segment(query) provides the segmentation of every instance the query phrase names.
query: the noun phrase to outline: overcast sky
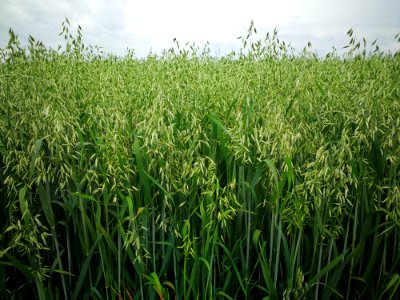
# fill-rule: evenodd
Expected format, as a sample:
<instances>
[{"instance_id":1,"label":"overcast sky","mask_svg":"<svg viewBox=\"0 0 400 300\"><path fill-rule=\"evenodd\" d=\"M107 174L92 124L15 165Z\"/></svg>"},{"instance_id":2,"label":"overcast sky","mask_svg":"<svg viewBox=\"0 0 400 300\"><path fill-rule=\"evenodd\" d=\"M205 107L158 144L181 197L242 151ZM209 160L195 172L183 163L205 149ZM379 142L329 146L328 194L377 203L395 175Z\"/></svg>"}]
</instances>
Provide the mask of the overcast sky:
<instances>
[{"instance_id":1,"label":"overcast sky","mask_svg":"<svg viewBox=\"0 0 400 300\"><path fill-rule=\"evenodd\" d=\"M331 50L333 46L339 49L346 45L348 41L346 33L352 27L359 38L365 37L369 43L377 39L380 48L394 52L400 48L393 38L400 30L400 0L257 0L195 0L152 0L148 1L118 0L0 0L0 47L4 47L8 41L8 29L12 28L18 35L22 43L26 45L29 34L53 48L64 42L59 35L62 21L67 17L71 23L72 31L75 32L77 25L82 25L84 44L102 46L106 52L123 55L127 48L134 49L138 57L146 56L150 49L158 53L173 46L173 39L177 38L180 44L193 43L202 48L208 40L213 53L227 53L231 50L237 50L241 44L237 37L245 34L252 19L258 32L258 37L262 38L276 27L280 38L291 43L299 52L310 41L317 52L322 55Z\"/></svg>"}]
</instances>

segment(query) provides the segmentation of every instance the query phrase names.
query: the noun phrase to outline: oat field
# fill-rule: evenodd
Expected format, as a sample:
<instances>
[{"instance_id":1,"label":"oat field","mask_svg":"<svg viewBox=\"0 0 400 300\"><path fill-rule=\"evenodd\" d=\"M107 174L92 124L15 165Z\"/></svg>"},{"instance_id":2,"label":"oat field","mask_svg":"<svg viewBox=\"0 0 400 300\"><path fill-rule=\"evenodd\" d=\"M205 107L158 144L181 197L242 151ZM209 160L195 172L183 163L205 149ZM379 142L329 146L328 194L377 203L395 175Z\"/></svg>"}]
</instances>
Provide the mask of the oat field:
<instances>
[{"instance_id":1,"label":"oat field","mask_svg":"<svg viewBox=\"0 0 400 300\"><path fill-rule=\"evenodd\" d=\"M345 54L330 53L322 58L308 45L299 53L280 40L276 31L255 40L253 23L242 39L242 50L223 56L215 56L208 47L180 46L177 41L172 49L138 59L131 50L123 57L102 53L100 48L84 45L81 28L72 34L66 21L61 29L66 43L55 51L30 36L28 48L22 47L16 34L11 29L9 43L0 49L0 299L365 299L400 299L400 53L382 52L377 45L359 38L349 29L349 44Z\"/></svg>"}]
</instances>

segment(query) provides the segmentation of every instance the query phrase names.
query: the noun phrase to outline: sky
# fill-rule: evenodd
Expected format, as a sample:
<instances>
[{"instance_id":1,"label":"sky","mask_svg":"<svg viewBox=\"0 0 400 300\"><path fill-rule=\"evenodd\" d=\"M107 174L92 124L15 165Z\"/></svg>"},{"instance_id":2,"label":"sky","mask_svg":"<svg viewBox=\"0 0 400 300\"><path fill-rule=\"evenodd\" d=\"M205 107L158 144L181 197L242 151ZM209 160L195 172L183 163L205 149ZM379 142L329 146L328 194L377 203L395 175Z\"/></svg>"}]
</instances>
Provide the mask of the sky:
<instances>
[{"instance_id":1,"label":"sky","mask_svg":"<svg viewBox=\"0 0 400 300\"><path fill-rule=\"evenodd\" d=\"M55 49L59 45L64 45L64 40L59 34L61 30L61 24L67 17L71 24L70 31L75 34L78 24L82 27L83 43L100 46L107 53L122 55L126 53L127 48L134 50L137 57L146 57L150 52L159 53L174 46L173 38L177 38L180 45L193 44L201 48L208 42L213 54L222 55L241 48L241 42L236 38L246 34L252 19L257 30L257 36L253 39L262 38L276 27L280 39L292 45L299 53L309 41L313 44L312 49L321 55L326 55L334 47L339 50L347 44L349 40L346 33L351 27L360 41L364 36L369 44L376 39L380 48L393 53L400 49L400 45L393 37L400 32L400 0L259 0L195 0L152 0L146 1L118 0L0 0L0 48L6 47L9 37L8 31L10 27L19 37L21 44L26 45L29 35Z\"/></svg>"}]
</instances>

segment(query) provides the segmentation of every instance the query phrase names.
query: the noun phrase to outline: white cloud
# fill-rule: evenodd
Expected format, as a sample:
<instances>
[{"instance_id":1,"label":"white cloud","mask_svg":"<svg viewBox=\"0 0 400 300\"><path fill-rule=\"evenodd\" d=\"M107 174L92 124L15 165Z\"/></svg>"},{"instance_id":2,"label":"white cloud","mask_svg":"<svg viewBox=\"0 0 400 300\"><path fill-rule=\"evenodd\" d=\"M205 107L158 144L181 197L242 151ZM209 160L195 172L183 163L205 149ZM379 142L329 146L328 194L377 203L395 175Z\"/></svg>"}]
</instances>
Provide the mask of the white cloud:
<instances>
[{"instance_id":1,"label":"white cloud","mask_svg":"<svg viewBox=\"0 0 400 300\"><path fill-rule=\"evenodd\" d=\"M340 48L347 43L346 31L352 27L358 35L367 37L370 41L378 39L381 46L394 50L399 46L393 43L393 36L400 31L400 2L396 0L324 0L291 0L277 1L245 0L217 1L213 0L195 1L191 0L149 1L117 0L113 1L103 0L98 1L92 0L44 0L40 1L18 0L2 0L0 4L0 48L8 42L8 28L12 27L22 40L26 40L29 34L53 47L64 42L57 36L61 29L61 23L65 17L69 17L74 29L79 24L83 29L84 43L101 46L107 51L123 54L127 47L135 49L138 55L143 56L147 54L150 48L158 52L174 45L172 39L176 37L181 44L194 42L201 47L208 41L216 52L219 48L226 50L239 46L240 42L235 39L245 33L252 19L261 36L277 27L281 37L295 46L300 50L310 39L318 52L326 52L333 46Z\"/></svg>"}]
</instances>

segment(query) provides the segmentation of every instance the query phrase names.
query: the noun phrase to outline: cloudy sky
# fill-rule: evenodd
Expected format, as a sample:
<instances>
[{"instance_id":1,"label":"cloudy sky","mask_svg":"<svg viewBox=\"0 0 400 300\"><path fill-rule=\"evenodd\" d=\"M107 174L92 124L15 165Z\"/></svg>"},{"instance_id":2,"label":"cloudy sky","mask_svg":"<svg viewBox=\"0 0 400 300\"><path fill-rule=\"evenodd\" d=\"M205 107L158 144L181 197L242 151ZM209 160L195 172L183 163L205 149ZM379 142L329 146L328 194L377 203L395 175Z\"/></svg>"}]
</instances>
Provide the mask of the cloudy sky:
<instances>
[{"instance_id":1,"label":"cloudy sky","mask_svg":"<svg viewBox=\"0 0 400 300\"><path fill-rule=\"evenodd\" d=\"M338 50L348 43L346 32L352 27L359 38L365 37L369 43L377 39L381 48L394 52L399 49L400 45L395 42L394 37L400 30L400 0L394 0L256 0L168 0L151 0L147 1L121 0L0 0L0 47L4 47L8 41L8 29L12 28L18 35L22 44L26 44L29 34L53 48L64 42L59 35L62 21L67 17L71 23L72 31L75 32L77 25L82 25L84 44L103 46L104 51L123 56L127 48L134 49L138 57L145 57L151 50L158 53L173 46L173 39L177 38L180 44L193 43L201 48L208 41L213 52L223 54L240 48L240 42L237 37L245 34L252 19L260 38L277 27L280 38L292 44L299 52L310 41L317 52L323 55L330 51L334 45Z\"/></svg>"}]
</instances>

